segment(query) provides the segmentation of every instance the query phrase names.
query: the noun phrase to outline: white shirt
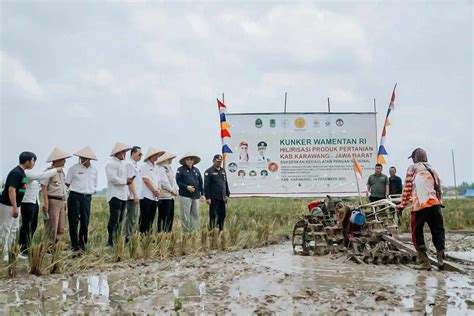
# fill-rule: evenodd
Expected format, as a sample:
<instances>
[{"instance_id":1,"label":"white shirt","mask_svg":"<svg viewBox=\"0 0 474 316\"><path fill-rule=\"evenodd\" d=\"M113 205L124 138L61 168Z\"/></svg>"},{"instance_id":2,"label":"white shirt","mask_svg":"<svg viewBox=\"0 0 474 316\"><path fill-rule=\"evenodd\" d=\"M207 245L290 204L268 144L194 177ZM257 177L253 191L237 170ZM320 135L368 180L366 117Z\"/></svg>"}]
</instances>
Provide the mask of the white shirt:
<instances>
[{"instance_id":1,"label":"white shirt","mask_svg":"<svg viewBox=\"0 0 474 316\"><path fill-rule=\"evenodd\" d=\"M158 167L154 164L149 161L147 161L142 164L140 168L141 174L142 179L148 179L151 181L153 188L158 189L160 189L160 180ZM141 199L146 198L152 200L156 200L156 198L152 191L151 191L143 181L142 185L141 194Z\"/></svg>"},{"instance_id":2,"label":"white shirt","mask_svg":"<svg viewBox=\"0 0 474 316\"><path fill-rule=\"evenodd\" d=\"M91 165L88 167L86 167L80 163L76 163L69 169L64 183L69 184L69 190L77 193L86 194L94 194L96 190L97 186L97 171L95 167Z\"/></svg>"},{"instance_id":3,"label":"white shirt","mask_svg":"<svg viewBox=\"0 0 474 316\"><path fill-rule=\"evenodd\" d=\"M174 174L172 169L171 166L167 165L158 165L158 166L160 181L161 191L159 200L172 199L174 198L173 192L176 196L178 193L178 188Z\"/></svg>"},{"instance_id":4,"label":"white shirt","mask_svg":"<svg viewBox=\"0 0 474 316\"><path fill-rule=\"evenodd\" d=\"M53 169L42 172L36 172L30 169L24 170L27 178L27 187L23 198L22 203L30 203L34 204L39 203L38 195L41 188L40 180L49 179L57 174L57 169L53 168Z\"/></svg>"},{"instance_id":5,"label":"white shirt","mask_svg":"<svg viewBox=\"0 0 474 316\"><path fill-rule=\"evenodd\" d=\"M113 157L111 162L108 163L105 168L106 169L107 185L107 192L106 197L108 202L114 197L120 200L125 201L127 200L128 196L127 175L127 171L124 163L120 160L115 157Z\"/></svg>"},{"instance_id":6,"label":"white shirt","mask_svg":"<svg viewBox=\"0 0 474 316\"><path fill-rule=\"evenodd\" d=\"M142 182L141 172L140 167L137 161L136 161L132 159L130 161L126 163L127 175L128 178L132 178L134 175L135 177L133 181L134 186L137 193L139 195L141 194ZM129 190L129 197L127 197L131 200L134 199L133 193Z\"/></svg>"}]
</instances>

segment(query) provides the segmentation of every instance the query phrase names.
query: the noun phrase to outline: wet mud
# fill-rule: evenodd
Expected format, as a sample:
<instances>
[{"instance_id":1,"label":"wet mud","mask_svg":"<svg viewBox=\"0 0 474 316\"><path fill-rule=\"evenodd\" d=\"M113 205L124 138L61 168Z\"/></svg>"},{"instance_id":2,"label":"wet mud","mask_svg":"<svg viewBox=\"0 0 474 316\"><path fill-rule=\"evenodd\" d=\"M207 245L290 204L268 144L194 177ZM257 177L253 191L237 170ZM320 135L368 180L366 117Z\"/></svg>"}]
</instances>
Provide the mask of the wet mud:
<instances>
[{"instance_id":1,"label":"wet mud","mask_svg":"<svg viewBox=\"0 0 474 316\"><path fill-rule=\"evenodd\" d=\"M180 307L180 313L201 314L299 314L303 315L327 313L332 314L421 314L445 315L474 314L474 270L472 265L466 267L466 274L433 270L420 272L414 270L408 265L358 265L348 260L344 253L320 257L294 256L289 243L256 249L227 253L212 253L165 260L158 262L145 262L105 271L43 277L31 276L0 281L0 314L26 313L95 314L113 313L128 314L170 314ZM472 258L474 235L456 235L458 239L450 238L451 256L461 256L465 253Z\"/></svg>"}]
</instances>

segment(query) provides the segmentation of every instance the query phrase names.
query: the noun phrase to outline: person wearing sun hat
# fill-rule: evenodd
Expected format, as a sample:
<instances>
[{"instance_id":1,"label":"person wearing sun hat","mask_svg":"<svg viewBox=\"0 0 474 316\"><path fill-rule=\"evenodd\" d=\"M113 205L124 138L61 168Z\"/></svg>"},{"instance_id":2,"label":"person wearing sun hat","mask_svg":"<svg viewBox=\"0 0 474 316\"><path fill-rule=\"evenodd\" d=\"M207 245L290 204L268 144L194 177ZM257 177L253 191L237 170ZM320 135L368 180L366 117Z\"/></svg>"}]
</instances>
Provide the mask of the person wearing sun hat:
<instances>
[{"instance_id":1,"label":"person wearing sun hat","mask_svg":"<svg viewBox=\"0 0 474 316\"><path fill-rule=\"evenodd\" d=\"M71 246L74 251L85 251L85 247L87 243L92 194L94 194L97 188L97 169L91 164L91 160L97 161L97 157L89 146L87 146L73 154L79 158L79 162L72 166L68 172L65 181L70 190L68 200L68 213L69 233L71 242ZM79 235L77 228L80 222Z\"/></svg>"},{"instance_id":2,"label":"person wearing sun hat","mask_svg":"<svg viewBox=\"0 0 474 316\"><path fill-rule=\"evenodd\" d=\"M162 156L158 158L157 162L160 178L161 192L158 204L158 232L171 232L174 218L174 206L175 198L178 194L178 188L171 165L172 161L176 156L170 153L166 152Z\"/></svg>"},{"instance_id":3,"label":"person wearing sun hat","mask_svg":"<svg viewBox=\"0 0 474 316\"><path fill-rule=\"evenodd\" d=\"M201 174L198 168L194 167L202 160L196 155L191 153L187 153L178 161L182 166L178 168L176 175L176 179L179 189L180 209L180 213L183 232L189 233L196 229L199 223L199 204L200 198L203 194L203 182Z\"/></svg>"},{"instance_id":4,"label":"person wearing sun hat","mask_svg":"<svg viewBox=\"0 0 474 316\"><path fill-rule=\"evenodd\" d=\"M106 166L107 189L106 198L108 202L110 211L109 219L107 227L108 233L108 239L107 246L113 246L119 232L120 223L121 223L124 215L128 193L128 185L133 182L133 178L127 178L127 171L124 162L126 154L131 148L129 145L119 142L113 147L110 155L112 159Z\"/></svg>"},{"instance_id":5,"label":"person wearing sun hat","mask_svg":"<svg viewBox=\"0 0 474 316\"><path fill-rule=\"evenodd\" d=\"M156 214L158 199L160 196L160 180L158 167L156 165L156 160L166 152L150 146L147 153L144 157L144 162L140 168L140 172L143 183L141 189L140 212L139 225L140 233L147 234L151 232L154 219Z\"/></svg>"},{"instance_id":6,"label":"person wearing sun hat","mask_svg":"<svg viewBox=\"0 0 474 316\"><path fill-rule=\"evenodd\" d=\"M61 240L64 234L64 227L65 215L67 208L66 196L67 194L67 187L65 181L65 175L63 171L50 178L41 181L42 186L43 198L44 201L42 209L44 214L45 226L53 243ZM64 167L66 160L72 156L63 150L55 147L53 151L48 158L46 162L51 162L53 168Z\"/></svg>"}]
</instances>

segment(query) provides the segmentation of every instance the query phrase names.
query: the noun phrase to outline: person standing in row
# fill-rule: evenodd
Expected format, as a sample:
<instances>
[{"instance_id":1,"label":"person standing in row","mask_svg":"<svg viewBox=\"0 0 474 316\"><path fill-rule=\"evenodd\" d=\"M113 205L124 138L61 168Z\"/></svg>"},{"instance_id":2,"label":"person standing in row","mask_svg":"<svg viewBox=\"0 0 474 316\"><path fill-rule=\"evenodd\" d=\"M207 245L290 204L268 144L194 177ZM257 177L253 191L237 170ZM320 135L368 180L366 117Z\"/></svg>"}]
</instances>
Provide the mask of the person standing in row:
<instances>
[{"instance_id":1,"label":"person standing in row","mask_svg":"<svg viewBox=\"0 0 474 316\"><path fill-rule=\"evenodd\" d=\"M223 230L226 213L226 206L230 193L225 170L222 167L222 155L218 154L213 157L213 166L206 170L204 176L204 191L206 202L209 206L209 229L212 230L217 226L221 232Z\"/></svg>"},{"instance_id":2,"label":"person standing in row","mask_svg":"<svg viewBox=\"0 0 474 316\"><path fill-rule=\"evenodd\" d=\"M190 153L187 153L181 158L179 162L182 166L177 169L176 176L176 181L179 187L180 209L180 213L183 232L189 233L196 229L199 223L199 204L200 198L203 193L203 182L201 174L198 168L194 167L202 160L198 156Z\"/></svg>"},{"instance_id":3,"label":"person standing in row","mask_svg":"<svg viewBox=\"0 0 474 316\"><path fill-rule=\"evenodd\" d=\"M27 179L27 186L20 210L21 212L21 224L19 238L19 242L21 253L19 258L26 259L30 242L37 228L39 209L39 192L41 188L40 180L45 180L57 175L58 172L62 172L62 167L52 168L48 170L40 173L27 169L25 172Z\"/></svg>"},{"instance_id":4,"label":"person standing in row","mask_svg":"<svg viewBox=\"0 0 474 316\"><path fill-rule=\"evenodd\" d=\"M37 158L35 154L31 152L22 152L19 156L19 165L12 169L7 176L3 192L0 196L0 240L2 243L4 256L3 260L8 262L8 251L10 244L14 242L17 230L19 226L19 219L20 215L19 211L27 186L27 179L25 171L33 168L36 162Z\"/></svg>"},{"instance_id":5,"label":"person standing in row","mask_svg":"<svg viewBox=\"0 0 474 316\"><path fill-rule=\"evenodd\" d=\"M96 193L97 185L97 169L91 164L91 160L97 160L97 157L89 146L88 146L73 154L79 157L79 162L72 166L68 172L65 181L70 190L68 200L68 219L71 244L73 251L85 251L88 238L88 230L91 207L92 194ZM79 235L77 228L80 222Z\"/></svg>"},{"instance_id":6,"label":"person standing in row","mask_svg":"<svg viewBox=\"0 0 474 316\"><path fill-rule=\"evenodd\" d=\"M390 173L389 182L389 195L398 195L402 194L403 189L402 180L399 176L396 175L396 168L393 166L389 168L389 175Z\"/></svg>"},{"instance_id":7,"label":"person standing in row","mask_svg":"<svg viewBox=\"0 0 474 316\"><path fill-rule=\"evenodd\" d=\"M178 189L171 165L173 159L177 157L167 152L158 159L157 162L159 172L161 188L161 192L158 204L158 232L171 232L173 226L175 198L178 194Z\"/></svg>"},{"instance_id":8,"label":"person standing in row","mask_svg":"<svg viewBox=\"0 0 474 316\"><path fill-rule=\"evenodd\" d=\"M156 215L158 197L160 197L160 180L158 168L156 165L156 161L165 152L154 148L150 147L144 158L144 163L140 166L140 171L143 182L141 193L140 208L140 217L139 221L140 231L141 234L149 234L152 230L153 221Z\"/></svg>"},{"instance_id":9,"label":"person standing in row","mask_svg":"<svg viewBox=\"0 0 474 316\"><path fill-rule=\"evenodd\" d=\"M67 210L67 204L66 200L67 196L67 187L65 183L65 175L63 171L61 171L51 178L42 180L42 189L44 204L42 209L44 214L45 222L45 226L50 236L52 244L61 240L64 234L64 230L65 214ZM64 167L66 160L72 156L59 148L54 148L53 152L49 155L47 162L51 162L53 168Z\"/></svg>"},{"instance_id":10,"label":"person standing in row","mask_svg":"<svg viewBox=\"0 0 474 316\"><path fill-rule=\"evenodd\" d=\"M125 227L124 230L125 230L126 242L135 232L135 225L139 207L140 203L140 198L142 183L142 178L141 178L139 162L141 159L143 154L140 146L133 146L131 150L129 162L126 163L127 177L133 178L133 182L128 185L129 193L126 209Z\"/></svg>"},{"instance_id":11,"label":"person standing in row","mask_svg":"<svg viewBox=\"0 0 474 316\"><path fill-rule=\"evenodd\" d=\"M426 222L430 229L433 243L437 251L437 256L438 266L440 270L444 268L445 250L445 230L441 211L442 203L442 196L440 180L437 173L428 162L427 153L422 148L416 148L408 158L412 158L413 163L407 170L401 204L396 207L402 211L408 204L411 197L412 203L411 222L413 243L417 252L419 263L415 268L421 270L431 270L431 265L427 255L427 248L425 244L423 229Z\"/></svg>"},{"instance_id":12,"label":"person standing in row","mask_svg":"<svg viewBox=\"0 0 474 316\"><path fill-rule=\"evenodd\" d=\"M119 227L122 222L126 205L126 202L128 198L128 185L132 183L133 178L127 178L127 172L124 162L126 154L131 148L131 147L123 143L117 142L111 153L112 160L105 166L107 181L107 193L106 195L110 210L110 214L107 227L108 233L108 239L107 246L112 247L114 244L119 232Z\"/></svg>"},{"instance_id":13,"label":"person standing in row","mask_svg":"<svg viewBox=\"0 0 474 316\"><path fill-rule=\"evenodd\" d=\"M384 199L387 197L389 190L389 186L388 177L382 173L383 168L382 164L378 163L375 166L375 173L369 176L367 183L367 193L369 200L369 202L373 202Z\"/></svg>"}]
</instances>

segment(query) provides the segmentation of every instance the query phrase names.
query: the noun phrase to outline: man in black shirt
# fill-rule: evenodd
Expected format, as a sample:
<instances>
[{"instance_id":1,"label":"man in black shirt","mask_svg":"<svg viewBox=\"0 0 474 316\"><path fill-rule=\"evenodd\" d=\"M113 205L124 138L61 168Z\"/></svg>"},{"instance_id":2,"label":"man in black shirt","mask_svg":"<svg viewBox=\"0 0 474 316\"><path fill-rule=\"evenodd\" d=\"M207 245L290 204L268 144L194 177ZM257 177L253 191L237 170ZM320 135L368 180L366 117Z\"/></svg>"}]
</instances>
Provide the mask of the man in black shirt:
<instances>
[{"instance_id":1,"label":"man in black shirt","mask_svg":"<svg viewBox=\"0 0 474 316\"><path fill-rule=\"evenodd\" d=\"M37 158L35 154L31 152L22 152L19 157L19 165L10 171L6 179L4 189L0 197L0 241L2 242L4 253L4 261L8 261L8 250L10 246L14 241L19 225L19 209L26 190L27 180L24 170L33 168Z\"/></svg>"},{"instance_id":2,"label":"man in black shirt","mask_svg":"<svg viewBox=\"0 0 474 316\"><path fill-rule=\"evenodd\" d=\"M210 231L217 226L221 232L224 226L224 222L226 215L226 204L230 194L225 170L221 167L222 161L222 155L214 155L213 162L213 166L206 170L204 175L204 193L206 200L206 202L209 206L209 217L210 219L209 226Z\"/></svg>"},{"instance_id":3,"label":"man in black shirt","mask_svg":"<svg viewBox=\"0 0 474 316\"><path fill-rule=\"evenodd\" d=\"M403 189L402 180L400 177L396 176L396 169L393 165L389 170L390 175L389 180L389 195L397 195L402 194Z\"/></svg>"}]
</instances>

